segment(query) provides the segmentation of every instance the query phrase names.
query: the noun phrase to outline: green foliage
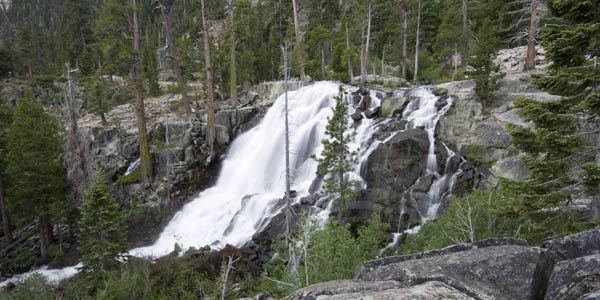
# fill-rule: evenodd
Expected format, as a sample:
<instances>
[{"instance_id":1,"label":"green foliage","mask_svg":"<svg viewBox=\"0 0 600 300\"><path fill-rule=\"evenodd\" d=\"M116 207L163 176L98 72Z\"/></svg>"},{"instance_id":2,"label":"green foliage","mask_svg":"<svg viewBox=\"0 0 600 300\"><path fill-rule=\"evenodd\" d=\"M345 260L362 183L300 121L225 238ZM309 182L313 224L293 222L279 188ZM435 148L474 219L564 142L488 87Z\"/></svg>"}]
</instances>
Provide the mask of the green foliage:
<instances>
[{"instance_id":1,"label":"green foliage","mask_svg":"<svg viewBox=\"0 0 600 300\"><path fill-rule=\"evenodd\" d=\"M522 191L527 209L533 211L554 206L570 199L570 191L566 188L573 184L573 173L569 171L577 153L583 149L584 141L581 136L572 134L576 128L576 120L573 114L569 114L569 101L541 102L524 99L516 99L515 106L520 109L519 115L527 121L531 121L536 126L532 128L521 127L514 125L507 126L509 131L513 138L513 142L516 148L527 153L524 161L532 173L531 178L525 182L514 183L515 187Z\"/></svg>"},{"instance_id":2,"label":"green foliage","mask_svg":"<svg viewBox=\"0 0 600 300\"><path fill-rule=\"evenodd\" d=\"M519 214L519 202L518 195L505 189L495 191L476 191L464 197L453 200L447 210L437 219L429 221L422 226L418 234L407 236L406 242L400 247L399 252L406 254L441 248L458 243L472 242L491 237L522 237L521 228L523 221Z\"/></svg>"},{"instance_id":3,"label":"green foliage","mask_svg":"<svg viewBox=\"0 0 600 300\"><path fill-rule=\"evenodd\" d=\"M55 298L52 288L47 282L47 278L37 272L27 278L17 283L15 289L5 294L0 291L0 299L23 300L51 300Z\"/></svg>"},{"instance_id":4,"label":"green foliage","mask_svg":"<svg viewBox=\"0 0 600 300\"><path fill-rule=\"evenodd\" d=\"M93 30L94 36L97 41L97 46L101 51L104 68L109 74L127 74L129 64L132 52L132 44L129 40L123 38L131 35L130 24L130 15L129 17L130 6L129 1L119 0L107 0L101 8L99 16L94 25Z\"/></svg>"},{"instance_id":5,"label":"green foliage","mask_svg":"<svg viewBox=\"0 0 600 300\"><path fill-rule=\"evenodd\" d=\"M146 90L146 94L152 97L160 96L161 92L160 87L158 83L158 66L155 51L148 42L144 44L142 59L142 65L143 77Z\"/></svg>"},{"instance_id":6,"label":"green foliage","mask_svg":"<svg viewBox=\"0 0 600 300\"><path fill-rule=\"evenodd\" d=\"M598 164L589 162L583 165L583 173L581 177L585 192L589 195L600 195L600 167Z\"/></svg>"},{"instance_id":7,"label":"green foliage","mask_svg":"<svg viewBox=\"0 0 600 300\"><path fill-rule=\"evenodd\" d=\"M472 76L476 83L475 92L485 109L493 97L493 92L499 88L499 80L504 74L498 74L499 70L499 65L495 64L494 59L502 44L499 35L499 29L490 19L484 19L480 27L475 36L475 48L473 52L474 57L470 60L470 64L475 70L467 73Z\"/></svg>"},{"instance_id":8,"label":"green foliage","mask_svg":"<svg viewBox=\"0 0 600 300\"><path fill-rule=\"evenodd\" d=\"M375 258L379 252L384 247L385 233L388 228L387 224L381 223L380 217L374 214L368 225L360 228L356 237L352 235L349 225L343 226L336 222L330 222L320 229L313 229L314 224L308 221L301 227L308 232L301 232L291 239L291 243L282 238L277 239L273 246L271 259L265 267L263 278L269 278L259 286L278 295L284 295L294 289L325 281L352 278L360 265L365 261ZM306 257L303 251L306 244ZM308 282L305 281L308 275Z\"/></svg>"},{"instance_id":9,"label":"green foliage","mask_svg":"<svg viewBox=\"0 0 600 300\"><path fill-rule=\"evenodd\" d=\"M121 224L122 217L118 209L116 202L110 193L106 179L102 173L98 171L92 179L90 185L85 193L85 198L81 212L79 243L79 249L82 255L81 260L83 264L82 271L91 278L96 279L102 279L106 277L108 272L116 269L120 264L119 260L127 248L126 244L124 228Z\"/></svg>"},{"instance_id":10,"label":"green foliage","mask_svg":"<svg viewBox=\"0 0 600 300\"><path fill-rule=\"evenodd\" d=\"M339 93L335 100L335 105L332 116L329 120L325 132L326 138L322 141L324 148L321 154L317 159L319 164L318 169L319 176L325 176L324 188L327 193L338 198L344 203L351 201L355 198L356 194L354 189L353 182L349 182L345 174L351 170L356 160L356 153L350 150L348 143L353 139L353 135L345 132L350 126L348 118L348 105L344 97L345 92L341 86Z\"/></svg>"},{"instance_id":11,"label":"green foliage","mask_svg":"<svg viewBox=\"0 0 600 300\"><path fill-rule=\"evenodd\" d=\"M120 185L124 185L133 184L141 182L142 178L141 177L141 172L140 168L139 168L126 175L120 175L115 182L115 184Z\"/></svg>"},{"instance_id":12,"label":"green foliage","mask_svg":"<svg viewBox=\"0 0 600 300\"><path fill-rule=\"evenodd\" d=\"M84 89L83 98L85 102L85 108L94 113L100 116L103 122L106 123L105 114L115 106L127 103L132 98L131 89L126 85L116 82L112 82L108 79L93 76L83 79L83 85Z\"/></svg>"},{"instance_id":13,"label":"green foliage","mask_svg":"<svg viewBox=\"0 0 600 300\"><path fill-rule=\"evenodd\" d=\"M41 105L28 97L23 97L14 112L12 122L6 142L6 152L4 158L4 162L7 185L7 201L14 220L21 224L31 221L33 217L41 222L53 222L59 218L66 204L65 190L66 192L65 173L60 157L62 149L62 139L60 133L60 126L57 121L46 113Z\"/></svg>"}]
</instances>

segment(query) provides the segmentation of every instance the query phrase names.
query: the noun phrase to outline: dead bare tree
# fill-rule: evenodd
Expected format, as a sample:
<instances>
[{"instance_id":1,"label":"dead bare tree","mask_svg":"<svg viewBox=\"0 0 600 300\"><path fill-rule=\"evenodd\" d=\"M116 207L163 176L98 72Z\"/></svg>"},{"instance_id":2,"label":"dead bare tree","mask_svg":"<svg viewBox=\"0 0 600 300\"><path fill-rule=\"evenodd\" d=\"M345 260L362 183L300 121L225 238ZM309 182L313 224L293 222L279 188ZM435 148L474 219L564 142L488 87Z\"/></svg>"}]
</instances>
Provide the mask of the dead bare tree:
<instances>
[{"instance_id":1,"label":"dead bare tree","mask_svg":"<svg viewBox=\"0 0 600 300\"><path fill-rule=\"evenodd\" d=\"M466 70L469 48L468 41L469 43L469 38L468 15L468 0L462 0L462 45L461 66L463 70Z\"/></svg>"},{"instance_id":2,"label":"dead bare tree","mask_svg":"<svg viewBox=\"0 0 600 300\"><path fill-rule=\"evenodd\" d=\"M406 80L407 79L407 75L408 53L407 46L408 48L408 14L409 4L408 0L404 0L403 3L402 7L403 13L403 22L402 49L402 78Z\"/></svg>"},{"instance_id":3,"label":"dead bare tree","mask_svg":"<svg viewBox=\"0 0 600 300\"><path fill-rule=\"evenodd\" d=\"M230 93L230 97L235 110L235 125L237 128L239 121L239 116L238 111L239 107L239 102L237 98L237 78L236 55L236 36L234 20L235 5L233 0L228 0L229 12L230 38L230 54L229 75Z\"/></svg>"},{"instance_id":4,"label":"dead bare tree","mask_svg":"<svg viewBox=\"0 0 600 300\"><path fill-rule=\"evenodd\" d=\"M467 200L462 201L457 201L457 208L455 213L457 224L451 226L455 231L451 233L444 232L444 236L445 235L454 243L458 244L467 242L471 243L475 242L476 238L475 217L476 219L475 213L472 208L471 203Z\"/></svg>"},{"instance_id":5,"label":"dead bare tree","mask_svg":"<svg viewBox=\"0 0 600 300\"><path fill-rule=\"evenodd\" d=\"M288 62L287 47L283 45L281 47L284 64L284 90L285 100L284 104L285 124L285 194L284 198L285 204L285 234L288 241L291 235L291 230L290 226L291 220L291 183L290 160L290 141L289 118L288 95L287 85L288 81Z\"/></svg>"},{"instance_id":6,"label":"dead bare tree","mask_svg":"<svg viewBox=\"0 0 600 300\"><path fill-rule=\"evenodd\" d=\"M71 77L71 73L78 70L72 70L67 62L66 67L66 74L67 84L65 88L64 107L68 120L68 127L65 148L65 162L67 173L67 181L69 190L69 194L68 198L73 205L78 205L82 203L89 173L88 158L85 139L78 125L78 122L83 102L77 94L77 91Z\"/></svg>"},{"instance_id":7,"label":"dead bare tree","mask_svg":"<svg viewBox=\"0 0 600 300\"><path fill-rule=\"evenodd\" d=\"M366 38L363 42L363 45L361 53L361 80L360 84L363 85L366 83L367 67L369 56L371 28L372 13L371 8L371 0L368 1L367 18L367 25Z\"/></svg>"},{"instance_id":8,"label":"dead bare tree","mask_svg":"<svg viewBox=\"0 0 600 300\"><path fill-rule=\"evenodd\" d=\"M417 82L418 77L419 63L419 53L420 33L421 12L421 1L419 0L418 3L418 7L417 12L418 10L417 21L416 35L415 50L414 73L413 80L415 82Z\"/></svg>"},{"instance_id":9,"label":"dead bare tree","mask_svg":"<svg viewBox=\"0 0 600 300\"><path fill-rule=\"evenodd\" d=\"M225 300L226 299L227 291L227 285L229 274L232 269L235 269L233 265L241 258L239 257L233 260L233 257L229 256L226 264L225 262L224 262L221 267L221 281L222 285L221 294L221 300Z\"/></svg>"},{"instance_id":10,"label":"dead bare tree","mask_svg":"<svg viewBox=\"0 0 600 300\"><path fill-rule=\"evenodd\" d=\"M296 37L295 47L299 68L300 76L300 80L305 81L306 79L304 61L304 56L303 37L300 28L298 16L298 9L297 0L292 0L293 15L294 25L295 39Z\"/></svg>"},{"instance_id":11,"label":"dead bare tree","mask_svg":"<svg viewBox=\"0 0 600 300\"><path fill-rule=\"evenodd\" d=\"M350 79L350 83L354 83L354 74L353 69L352 58L350 55L347 60L348 74L348 75ZM348 25L346 22L345 26L346 32L345 30L346 36L346 49L349 53L350 51L350 46L348 29Z\"/></svg>"}]
</instances>

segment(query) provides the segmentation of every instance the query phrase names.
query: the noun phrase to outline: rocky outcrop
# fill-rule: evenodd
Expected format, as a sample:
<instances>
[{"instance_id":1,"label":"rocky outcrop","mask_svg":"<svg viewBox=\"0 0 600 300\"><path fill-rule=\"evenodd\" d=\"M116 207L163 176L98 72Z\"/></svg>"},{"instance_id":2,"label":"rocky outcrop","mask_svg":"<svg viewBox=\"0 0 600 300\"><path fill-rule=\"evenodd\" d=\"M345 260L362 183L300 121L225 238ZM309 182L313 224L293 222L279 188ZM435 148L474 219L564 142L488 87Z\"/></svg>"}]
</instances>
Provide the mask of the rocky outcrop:
<instances>
[{"instance_id":1,"label":"rocky outcrop","mask_svg":"<svg viewBox=\"0 0 600 300\"><path fill-rule=\"evenodd\" d=\"M288 299L538 299L597 299L600 293L600 227L573 235L544 242L544 248L528 247L526 241L509 238L493 238L470 244L459 244L432 251L403 256L388 257L365 262L353 280L334 281L316 284L294 292Z\"/></svg>"},{"instance_id":2,"label":"rocky outcrop","mask_svg":"<svg viewBox=\"0 0 600 300\"><path fill-rule=\"evenodd\" d=\"M374 213L379 213L383 221L396 227L402 210L402 202L403 194L422 176L426 174L427 154L430 145L426 131L418 128L399 132L388 140L378 145L365 162L361 171L361 175L367 183L367 188L361 192L361 200L350 203L347 207L348 212L346 217L347 222L354 224L364 222ZM414 221L418 220L419 209L423 211L426 199L426 194L431 181L428 186L423 188L417 196L417 203L409 203L409 209ZM438 161L443 164L446 160L446 152L439 151L440 158ZM436 149L444 149L440 144Z\"/></svg>"},{"instance_id":3,"label":"rocky outcrop","mask_svg":"<svg viewBox=\"0 0 600 300\"><path fill-rule=\"evenodd\" d=\"M508 49L503 49L499 50L497 55L495 61L500 67L500 72L509 73L517 73L522 72L525 60L526 54L527 46L522 46ZM548 67L549 63L546 59L546 50L540 46L536 46L536 50L535 65L536 69L542 69Z\"/></svg>"},{"instance_id":4,"label":"rocky outcrop","mask_svg":"<svg viewBox=\"0 0 600 300\"><path fill-rule=\"evenodd\" d=\"M548 283L548 289L544 299L577 299L586 298L589 294L596 293L600 293L600 281L597 280L600 278L600 254L596 254L559 262L556 264Z\"/></svg>"},{"instance_id":5,"label":"rocky outcrop","mask_svg":"<svg viewBox=\"0 0 600 300\"><path fill-rule=\"evenodd\" d=\"M558 262L567 261L600 253L600 228L590 230L560 238L555 239L544 242L544 246L547 250L541 257L536 268L536 272L533 284L533 289L536 293L535 296L539 299L546 297L546 299L561 299L552 296L557 295L556 291L549 295L550 290L560 290L565 288L565 286L548 286L555 271L566 272L561 270L573 265L564 265L560 268L556 268ZM560 283L556 277L554 284ZM600 274L600 267L595 271ZM569 284L570 282L563 283L561 284Z\"/></svg>"},{"instance_id":6,"label":"rocky outcrop","mask_svg":"<svg viewBox=\"0 0 600 300\"><path fill-rule=\"evenodd\" d=\"M442 282L434 281L427 282L413 286L407 287L395 281L379 281L365 282L345 280L341 280L317 284L299 291L287 298L293 300L307 300L311 299L336 300L360 300L364 299L381 300L401 300L424 299L450 299L465 300L473 298Z\"/></svg>"},{"instance_id":7,"label":"rocky outcrop","mask_svg":"<svg viewBox=\"0 0 600 300\"><path fill-rule=\"evenodd\" d=\"M357 274L357 279L366 281L381 280L393 280L408 285L413 285L429 281L442 281L478 299L526 299L531 297L530 287L534 272L541 250L537 248L531 248L519 245L504 245L484 248L477 248L443 255L387 264L371 270L363 269Z\"/></svg>"}]
</instances>

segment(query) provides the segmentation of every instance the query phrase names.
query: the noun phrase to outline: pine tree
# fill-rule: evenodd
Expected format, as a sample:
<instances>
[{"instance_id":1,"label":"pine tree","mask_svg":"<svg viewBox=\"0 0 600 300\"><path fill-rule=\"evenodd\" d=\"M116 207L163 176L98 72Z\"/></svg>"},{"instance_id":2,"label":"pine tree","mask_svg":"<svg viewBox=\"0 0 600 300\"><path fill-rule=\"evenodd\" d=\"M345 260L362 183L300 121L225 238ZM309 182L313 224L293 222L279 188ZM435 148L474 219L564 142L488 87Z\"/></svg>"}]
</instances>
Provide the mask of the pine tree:
<instances>
[{"instance_id":1,"label":"pine tree","mask_svg":"<svg viewBox=\"0 0 600 300\"><path fill-rule=\"evenodd\" d=\"M475 48L473 52L474 56L469 63L475 70L469 73L475 81L476 85L475 92L484 108L486 108L493 96L493 92L499 87L499 80L503 75L499 73L499 65L495 64L494 59L498 50L501 46L501 40L498 28L491 20L485 19L475 35Z\"/></svg>"},{"instance_id":2,"label":"pine tree","mask_svg":"<svg viewBox=\"0 0 600 300\"><path fill-rule=\"evenodd\" d=\"M597 207L599 202L597 181L598 175L598 162L593 160L598 153L597 146L592 146L584 137L597 135L599 131L581 132L580 122L585 121L597 125L599 121L598 80L600 80L600 70L591 62L586 60L585 56L596 53L598 40L600 36L599 15L594 13L593 3L574 0L554 0L547 3L556 19L552 22L560 26L550 25L545 27L542 43L547 50L547 55L553 62L549 74L534 77L534 82L551 93L563 95L563 100L540 102L530 99L521 99L515 102L522 118L533 123L533 127L527 128L510 125L509 129L516 147L527 154L525 162L533 174L524 182L510 183L522 193L524 211L539 228L544 228L561 214L547 209L566 204L577 191L581 188L593 197ZM560 227L564 230L586 223L563 223ZM548 232L549 236L558 232Z\"/></svg>"},{"instance_id":3,"label":"pine tree","mask_svg":"<svg viewBox=\"0 0 600 300\"><path fill-rule=\"evenodd\" d=\"M142 59L143 71L143 76L147 95L154 97L161 95L161 90L158 81L158 69L156 57L155 50L147 40L144 44Z\"/></svg>"},{"instance_id":4,"label":"pine tree","mask_svg":"<svg viewBox=\"0 0 600 300\"><path fill-rule=\"evenodd\" d=\"M48 248L52 234L49 228L60 217L66 202L66 189L65 174L60 157L62 146L59 123L45 112L41 104L25 96L14 111L13 119L7 139L5 161L7 180L7 197L11 211L16 212L22 223L30 222L32 217L37 221L40 232L40 249L42 260L49 259Z\"/></svg>"},{"instance_id":5,"label":"pine tree","mask_svg":"<svg viewBox=\"0 0 600 300\"><path fill-rule=\"evenodd\" d=\"M335 100L335 106L333 112L333 116L329 119L325 132L326 138L322 141L324 146L321 156L317 160L319 164L318 171L319 175L325 176L324 188L327 193L339 199L344 203L353 200L355 196L355 192L352 185L355 183L349 181L345 174L351 170L356 160L356 153L349 149L349 142L353 139L353 135L345 133L350 127L348 115L348 104L344 98L344 90L341 86L339 93Z\"/></svg>"},{"instance_id":6,"label":"pine tree","mask_svg":"<svg viewBox=\"0 0 600 300\"><path fill-rule=\"evenodd\" d=\"M8 209L4 196L3 175L3 167L2 158L4 147L4 141L6 133L12 121L12 113L10 109L1 102L0 103L0 217L2 220L2 225L6 243L9 244L13 242L12 228L9 217Z\"/></svg>"},{"instance_id":7,"label":"pine tree","mask_svg":"<svg viewBox=\"0 0 600 300\"><path fill-rule=\"evenodd\" d=\"M116 201L110 194L107 180L102 172L97 171L94 175L85 193L85 199L81 211L79 249L82 255L81 260L83 264L82 270L85 274L89 275L94 279L102 279L109 272L116 269L119 265L121 256L127 249L125 236L125 230L121 223L121 217Z\"/></svg>"},{"instance_id":8,"label":"pine tree","mask_svg":"<svg viewBox=\"0 0 600 300\"><path fill-rule=\"evenodd\" d=\"M127 68L131 56L132 50L131 43L124 42L122 38L131 36L130 27L129 5L126 0L107 0L100 10L99 17L96 21L93 28L94 35L97 42L97 47L102 51L104 71L109 74L112 82L112 75L119 74L126 74Z\"/></svg>"}]
</instances>

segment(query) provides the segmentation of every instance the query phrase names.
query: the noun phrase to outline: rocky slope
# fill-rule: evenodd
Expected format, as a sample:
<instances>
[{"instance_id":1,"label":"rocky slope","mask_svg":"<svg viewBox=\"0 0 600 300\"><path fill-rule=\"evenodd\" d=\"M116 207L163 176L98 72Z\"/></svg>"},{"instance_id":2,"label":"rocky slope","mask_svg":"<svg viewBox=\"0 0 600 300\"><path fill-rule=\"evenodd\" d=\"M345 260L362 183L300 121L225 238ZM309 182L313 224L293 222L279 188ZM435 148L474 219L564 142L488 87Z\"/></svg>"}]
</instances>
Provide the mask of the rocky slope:
<instances>
[{"instance_id":1,"label":"rocky slope","mask_svg":"<svg viewBox=\"0 0 600 300\"><path fill-rule=\"evenodd\" d=\"M591 230L545 242L543 247L528 247L526 241L511 239L489 239L471 244L458 244L442 249L405 256L388 257L364 263L354 279L321 283L296 291L287 298L296 300L305 299L465 299L600 299L600 228Z\"/></svg>"}]
</instances>

